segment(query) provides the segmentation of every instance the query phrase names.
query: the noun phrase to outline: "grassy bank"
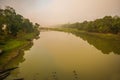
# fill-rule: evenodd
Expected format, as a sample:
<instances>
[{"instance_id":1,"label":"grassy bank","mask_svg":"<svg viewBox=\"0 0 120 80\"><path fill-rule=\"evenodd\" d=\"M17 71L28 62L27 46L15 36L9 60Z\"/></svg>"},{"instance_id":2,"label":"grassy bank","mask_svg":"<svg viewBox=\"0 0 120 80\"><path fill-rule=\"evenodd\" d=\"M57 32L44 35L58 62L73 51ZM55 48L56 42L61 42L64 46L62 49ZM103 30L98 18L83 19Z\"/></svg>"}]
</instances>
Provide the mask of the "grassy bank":
<instances>
[{"instance_id":1,"label":"grassy bank","mask_svg":"<svg viewBox=\"0 0 120 80\"><path fill-rule=\"evenodd\" d=\"M18 56L21 52L22 51L26 49L26 47L29 47L30 46L31 48L32 44L32 40L36 37L35 33L30 33L28 34L22 34L22 37L14 38L16 39L11 39L3 43L5 43L5 44L1 46L1 48L3 51L3 52L0 56L0 70L1 70L6 67L7 64L13 59Z\"/></svg>"},{"instance_id":2,"label":"grassy bank","mask_svg":"<svg viewBox=\"0 0 120 80\"><path fill-rule=\"evenodd\" d=\"M65 28L61 27L63 28L47 28L47 30L51 30L60 31L71 33L76 34L85 34L91 36L92 36L100 38L107 39L120 40L120 35L113 34L109 33L101 33L89 32L81 30L80 30L73 28Z\"/></svg>"},{"instance_id":3,"label":"grassy bank","mask_svg":"<svg viewBox=\"0 0 120 80\"><path fill-rule=\"evenodd\" d=\"M14 39L6 40L8 41L4 42L5 44L1 46L1 48L4 52L8 52L23 46L29 43L30 40L31 42L33 38L34 39L36 37L34 33L28 33L30 34L25 34L21 36L23 37L19 37Z\"/></svg>"}]
</instances>

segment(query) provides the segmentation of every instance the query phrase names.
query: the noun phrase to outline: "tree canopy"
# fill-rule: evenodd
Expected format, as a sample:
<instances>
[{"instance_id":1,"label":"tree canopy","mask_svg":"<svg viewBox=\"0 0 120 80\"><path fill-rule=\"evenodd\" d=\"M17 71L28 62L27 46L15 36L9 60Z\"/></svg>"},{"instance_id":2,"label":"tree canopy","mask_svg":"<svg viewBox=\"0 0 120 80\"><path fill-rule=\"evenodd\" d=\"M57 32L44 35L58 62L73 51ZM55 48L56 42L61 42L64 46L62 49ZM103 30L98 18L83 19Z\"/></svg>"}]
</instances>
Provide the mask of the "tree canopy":
<instances>
[{"instance_id":1,"label":"tree canopy","mask_svg":"<svg viewBox=\"0 0 120 80\"><path fill-rule=\"evenodd\" d=\"M32 24L34 23L30 22L30 20L25 18L21 15L16 13L14 9L11 7L8 6L4 9L0 9L0 37L4 35L5 36L11 36L15 37L19 34L21 33L19 32L30 33L36 31L38 31L39 25L40 24L35 23L37 24Z\"/></svg>"},{"instance_id":2,"label":"tree canopy","mask_svg":"<svg viewBox=\"0 0 120 80\"><path fill-rule=\"evenodd\" d=\"M109 16L105 16L104 18L93 20L95 21L85 21L81 23L77 22L77 23L70 24L66 24L61 27L66 27L75 28L79 30L83 30L91 32L107 33L119 34L120 32L120 17L118 16L113 16L115 17Z\"/></svg>"}]
</instances>

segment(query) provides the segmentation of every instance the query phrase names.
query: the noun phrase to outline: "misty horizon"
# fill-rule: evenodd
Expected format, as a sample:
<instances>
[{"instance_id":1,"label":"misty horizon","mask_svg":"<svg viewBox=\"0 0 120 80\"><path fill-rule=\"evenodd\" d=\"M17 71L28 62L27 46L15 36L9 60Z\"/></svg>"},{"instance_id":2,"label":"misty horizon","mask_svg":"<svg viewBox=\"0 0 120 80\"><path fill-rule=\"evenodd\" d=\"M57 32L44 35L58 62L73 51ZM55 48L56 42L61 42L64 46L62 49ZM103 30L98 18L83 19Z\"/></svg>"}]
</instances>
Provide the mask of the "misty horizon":
<instances>
[{"instance_id":1,"label":"misty horizon","mask_svg":"<svg viewBox=\"0 0 120 80\"><path fill-rule=\"evenodd\" d=\"M28 18L33 22L35 23L36 22L43 26L49 26L61 24L71 23L78 22L82 22L86 20L89 21L104 17L105 16L113 16L117 15L120 16L120 7L119 5L120 1L118 0L35 0L37 1L31 0L13 0L1 0L0 3L0 7L10 6L14 8L18 14L20 14L27 18Z\"/></svg>"}]
</instances>

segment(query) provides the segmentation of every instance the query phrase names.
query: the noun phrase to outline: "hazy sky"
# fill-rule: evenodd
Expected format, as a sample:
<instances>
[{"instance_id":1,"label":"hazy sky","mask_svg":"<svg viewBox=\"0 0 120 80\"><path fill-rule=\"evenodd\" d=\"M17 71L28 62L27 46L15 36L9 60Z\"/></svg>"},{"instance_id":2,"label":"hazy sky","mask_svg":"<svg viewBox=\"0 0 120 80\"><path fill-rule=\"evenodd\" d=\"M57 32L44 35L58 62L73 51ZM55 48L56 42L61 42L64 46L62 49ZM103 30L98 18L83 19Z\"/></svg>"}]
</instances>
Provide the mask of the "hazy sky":
<instances>
[{"instance_id":1,"label":"hazy sky","mask_svg":"<svg viewBox=\"0 0 120 80\"><path fill-rule=\"evenodd\" d=\"M22 15L27 18L28 18L33 22L37 22L42 25L44 26L48 25L52 25L68 23L79 22L86 20L95 20L93 19L104 17L106 15L110 15L114 16L115 15L119 15L120 17L120 0L0 0L0 7L6 6L10 6L13 7L16 11L18 13Z\"/></svg>"}]
</instances>

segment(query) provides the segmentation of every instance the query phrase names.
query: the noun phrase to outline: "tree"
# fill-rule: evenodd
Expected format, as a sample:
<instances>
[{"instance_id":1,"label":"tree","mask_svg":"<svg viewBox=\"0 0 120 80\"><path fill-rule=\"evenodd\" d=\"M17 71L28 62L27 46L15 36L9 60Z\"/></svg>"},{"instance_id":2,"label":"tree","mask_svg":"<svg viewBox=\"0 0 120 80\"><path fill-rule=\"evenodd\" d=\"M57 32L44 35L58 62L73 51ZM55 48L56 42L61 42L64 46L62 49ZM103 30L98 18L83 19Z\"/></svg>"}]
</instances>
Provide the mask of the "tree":
<instances>
[{"instance_id":1,"label":"tree","mask_svg":"<svg viewBox=\"0 0 120 80\"><path fill-rule=\"evenodd\" d=\"M17 14L13 8L8 6L4 9L0 9L0 35L4 34L4 32L7 36L11 36L16 37L19 33L20 35L20 32L26 33L30 33L35 31L39 31L38 28L39 24L36 23L34 26L32 22L30 22L30 20L25 18L19 14ZM6 25L5 29L3 31L4 25Z\"/></svg>"}]
</instances>

